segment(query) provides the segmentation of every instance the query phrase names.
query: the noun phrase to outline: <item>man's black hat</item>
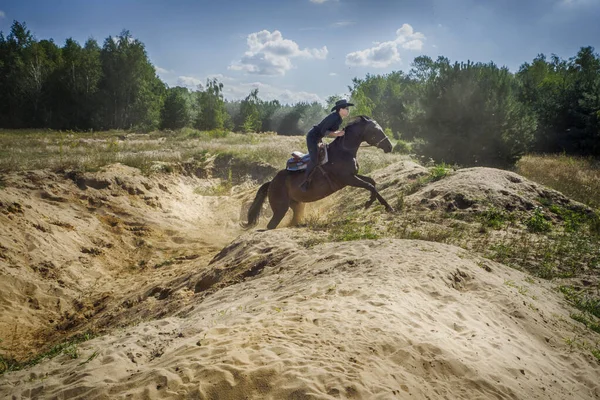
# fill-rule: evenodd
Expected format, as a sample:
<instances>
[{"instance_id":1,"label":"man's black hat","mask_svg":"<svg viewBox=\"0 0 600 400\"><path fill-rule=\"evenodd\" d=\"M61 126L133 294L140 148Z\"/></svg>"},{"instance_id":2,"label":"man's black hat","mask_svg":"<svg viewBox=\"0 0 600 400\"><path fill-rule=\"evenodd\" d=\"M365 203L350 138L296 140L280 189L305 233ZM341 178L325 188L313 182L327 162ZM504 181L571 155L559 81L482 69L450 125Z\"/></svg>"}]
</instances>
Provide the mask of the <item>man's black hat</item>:
<instances>
[{"instance_id":1,"label":"man's black hat","mask_svg":"<svg viewBox=\"0 0 600 400\"><path fill-rule=\"evenodd\" d=\"M332 112L344 108L351 106L355 106L354 105L353 103L348 103L346 99L344 99L336 101L335 105L331 110Z\"/></svg>"}]
</instances>

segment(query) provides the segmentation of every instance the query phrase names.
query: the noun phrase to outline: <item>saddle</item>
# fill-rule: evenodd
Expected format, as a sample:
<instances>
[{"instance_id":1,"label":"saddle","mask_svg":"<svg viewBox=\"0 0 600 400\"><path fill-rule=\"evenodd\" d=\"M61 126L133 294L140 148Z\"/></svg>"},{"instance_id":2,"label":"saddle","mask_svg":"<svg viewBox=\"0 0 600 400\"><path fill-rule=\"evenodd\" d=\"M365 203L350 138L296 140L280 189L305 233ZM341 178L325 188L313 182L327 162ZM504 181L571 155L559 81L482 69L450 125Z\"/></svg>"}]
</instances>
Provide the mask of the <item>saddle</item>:
<instances>
[{"instance_id":1,"label":"saddle","mask_svg":"<svg viewBox=\"0 0 600 400\"><path fill-rule=\"evenodd\" d=\"M310 155L302 153L298 151L291 152L292 157L287 160L286 167L287 171L304 171L307 167L310 160ZM322 165L328 162L327 145L322 145L324 146L319 146L319 152L318 150L319 157L319 161L318 165Z\"/></svg>"}]
</instances>

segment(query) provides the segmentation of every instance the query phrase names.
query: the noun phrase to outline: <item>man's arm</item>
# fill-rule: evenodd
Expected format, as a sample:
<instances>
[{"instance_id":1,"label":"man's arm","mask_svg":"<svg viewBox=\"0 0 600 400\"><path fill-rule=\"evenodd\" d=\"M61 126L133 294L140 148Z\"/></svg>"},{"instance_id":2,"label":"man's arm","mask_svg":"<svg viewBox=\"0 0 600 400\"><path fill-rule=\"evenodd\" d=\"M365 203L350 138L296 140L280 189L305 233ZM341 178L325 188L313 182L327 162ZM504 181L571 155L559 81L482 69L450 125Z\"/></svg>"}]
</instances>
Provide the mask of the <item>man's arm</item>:
<instances>
[{"instance_id":1,"label":"man's arm","mask_svg":"<svg viewBox=\"0 0 600 400\"><path fill-rule=\"evenodd\" d=\"M345 132L342 130L338 130L340 123L338 114L332 113L322 122L321 127L322 130L321 133L322 136L335 137L342 136Z\"/></svg>"}]
</instances>

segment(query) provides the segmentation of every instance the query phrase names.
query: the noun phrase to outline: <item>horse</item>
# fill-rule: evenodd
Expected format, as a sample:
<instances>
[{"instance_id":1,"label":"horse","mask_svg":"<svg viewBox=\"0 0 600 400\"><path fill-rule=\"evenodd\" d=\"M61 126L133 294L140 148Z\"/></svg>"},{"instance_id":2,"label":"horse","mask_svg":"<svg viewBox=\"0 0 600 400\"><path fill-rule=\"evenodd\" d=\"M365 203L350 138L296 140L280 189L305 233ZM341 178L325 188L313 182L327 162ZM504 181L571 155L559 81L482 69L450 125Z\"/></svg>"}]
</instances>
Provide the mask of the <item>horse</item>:
<instances>
[{"instance_id":1,"label":"horse","mask_svg":"<svg viewBox=\"0 0 600 400\"><path fill-rule=\"evenodd\" d=\"M248 211L247 218L249 222L240 224L246 229L251 228L257 224L264 200L268 197L273 214L266 229L275 229L284 217L290 207L294 210L291 225L298 225L301 221L306 203L320 200L347 186L362 188L370 191L371 197L365 204L365 208L369 208L376 198L385 208L389 212L395 211L375 188L376 183L372 178L358 174L358 164L356 157L358 149L363 142L381 149L386 153L392 152L392 144L379 124L375 121L365 116L360 116L346 126L344 135L337 138L328 145L328 162L313 169L310 185L306 192L301 191L300 186L304 179L304 170L298 171L290 171L286 169L279 171L272 180L263 184L259 189Z\"/></svg>"}]
</instances>

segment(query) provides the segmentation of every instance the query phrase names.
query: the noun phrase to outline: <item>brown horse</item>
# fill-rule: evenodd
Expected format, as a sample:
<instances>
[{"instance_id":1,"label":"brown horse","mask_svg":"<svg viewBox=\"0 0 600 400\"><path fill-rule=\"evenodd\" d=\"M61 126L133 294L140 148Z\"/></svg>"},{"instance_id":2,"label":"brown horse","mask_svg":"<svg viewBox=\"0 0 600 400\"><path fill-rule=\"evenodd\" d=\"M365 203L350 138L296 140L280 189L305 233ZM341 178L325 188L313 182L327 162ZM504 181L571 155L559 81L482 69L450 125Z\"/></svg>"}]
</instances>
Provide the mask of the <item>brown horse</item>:
<instances>
[{"instance_id":1,"label":"brown horse","mask_svg":"<svg viewBox=\"0 0 600 400\"><path fill-rule=\"evenodd\" d=\"M265 199L268 196L273 215L266 228L275 229L291 206L293 212L292 226L298 224L302 218L305 203L320 200L347 186L363 188L371 192L371 196L365 205L366 209L377 199L390 213L394 210L378 192L375 187L375 181L367 176L358 175L358 164L356 160L357 151L363 141L382 149L387 153L392 150L392 144L379 124L375 121L362 115L346 126L345 135L337 138L328 146L328 162L314 169L310 185L306 192L300 191L300 185L304 179L304 171L280 170L273 179L260 187L248 211L248 222L242 225L246 228L250 228L256 225Z\"/></svg>"}]
</instances>

